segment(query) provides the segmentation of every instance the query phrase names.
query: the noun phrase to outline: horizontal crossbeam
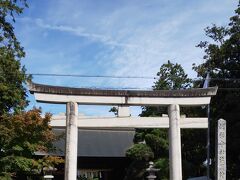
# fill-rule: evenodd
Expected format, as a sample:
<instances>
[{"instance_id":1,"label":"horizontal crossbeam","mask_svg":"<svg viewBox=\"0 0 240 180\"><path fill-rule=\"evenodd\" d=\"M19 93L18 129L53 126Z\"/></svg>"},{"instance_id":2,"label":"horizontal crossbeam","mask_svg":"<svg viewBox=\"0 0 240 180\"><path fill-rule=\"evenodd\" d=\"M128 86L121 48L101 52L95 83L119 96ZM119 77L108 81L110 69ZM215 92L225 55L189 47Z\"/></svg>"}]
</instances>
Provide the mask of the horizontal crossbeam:
<instances>
[{"instance_id":1,"label":"horizontal crossbeam","mask_svg":"<svg viewBox=\"0 0 240 180\"><path fill-rule=\"evenodd\" d=\"M169 128L169 118L167 117L79 117L78 120L78 127L81 128ZM207 118L181 118L180 123L180 127L183 128L206 128L208 127ZM56 116L58 117L53 117L51 121L51 125L55 127L65 127L66 125L65 116Z\"/></svg>"},{"instance_id":2,"label":"horizontal crossbeam","mask_svg":"<svg viewBox=\"0 0 240 180\"><path fill-rule=\"evenodd\" d=\"M173 97L127 97L129 98L118 96L120 97L114 96L94 96L70 95L48 94L38 93L34 93L35 97L35 99L39 102L50 103L54 103L58 104L70 102L76 102L80 104L93 105L126 105L139 106L146 105L144 106L164 105L177 104L185 106L197 106L206 105L210 103L210 101L211 97L177 97L179 98Z\"/></svg>"}]
</instances>

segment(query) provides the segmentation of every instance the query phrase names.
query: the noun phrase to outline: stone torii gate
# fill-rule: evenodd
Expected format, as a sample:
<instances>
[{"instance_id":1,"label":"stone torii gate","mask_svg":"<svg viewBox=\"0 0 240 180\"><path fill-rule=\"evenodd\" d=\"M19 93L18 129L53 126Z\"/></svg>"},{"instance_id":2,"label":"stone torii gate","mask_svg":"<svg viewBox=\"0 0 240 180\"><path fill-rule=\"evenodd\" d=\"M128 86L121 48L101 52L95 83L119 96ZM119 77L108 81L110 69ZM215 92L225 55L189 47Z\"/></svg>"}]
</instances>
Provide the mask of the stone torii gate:
<instances>
[{"instance_id":1,"label":"stone torii gate","mask_svg":"<svg viewBox=\"0 0 240 180\"><path fill-rule=\"evenodd\" d=\"M216 95L217 87L202 89L172 90L139 91L133 90L106 90L98 89L76 88L53 86L32 83L28 83L30 93L34 94L36 101L45 103L66 104L66 122L62 122L62 126L66 126L66 140L65 163L65 180L72 180L76 179L77 173L77 147L78 127L95 128L123 128L127 127L138 128L169 128L169 138L170 176L170 180L182 180L181 144L181 139L180 128L207 128L207 118L181 118L179 106L201 106L209 104L212 96ZM112 118L78 118L78 104L93 105L111 105L118 106L118 117ZM129 106L168 106L168 117L130 117L130 113Z\"/></svg>"}]
</instances>

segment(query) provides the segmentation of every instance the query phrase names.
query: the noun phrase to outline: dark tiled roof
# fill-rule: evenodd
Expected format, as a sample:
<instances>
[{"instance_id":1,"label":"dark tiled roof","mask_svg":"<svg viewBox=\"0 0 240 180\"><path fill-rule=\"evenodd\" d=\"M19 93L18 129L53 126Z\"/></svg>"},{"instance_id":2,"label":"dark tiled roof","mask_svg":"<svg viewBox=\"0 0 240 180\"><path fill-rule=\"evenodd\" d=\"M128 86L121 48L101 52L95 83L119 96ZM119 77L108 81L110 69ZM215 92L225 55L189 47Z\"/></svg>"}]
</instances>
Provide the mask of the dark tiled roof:
<instances>
[{"instance_id":1,"label":"dark tiled roof","mask_svg":"<svg viewBox=\"0 0 240 180\"><path fill-rule=\"evenodd\" d=\"M125 157L125 153L128 148L133 145L133 140L135 132L134 130L93 130L79 129L78 132L78 157ZM63 138L58 141L54 143L54 144L58 150L55 152L49 154L52 154L60 156L64 156L65 148L65 138ZM58 129L54 128L53 131L57 134L61 134L65 132L65 129Z\"/></svg>"},{"instance_id":2,"label":"dark tiled roof","mask_svg":"<svg viewBox=\"0 0 240 180\"><path fill-rule=\"evenodd\" d=\"M28 85L29 89L32 94L36 92L40 93L53 94L72 95L76 95L97 96L115 96L136 97L205 97L212 96L216 95L217 91L217 87L213 87L202 89L204 88L200 88L181 90L150 90L109 90L101 89L79 88L74 88L68 87L54 86L39 84L34 83L30 82Z\"/></svg>"}]
</instances>

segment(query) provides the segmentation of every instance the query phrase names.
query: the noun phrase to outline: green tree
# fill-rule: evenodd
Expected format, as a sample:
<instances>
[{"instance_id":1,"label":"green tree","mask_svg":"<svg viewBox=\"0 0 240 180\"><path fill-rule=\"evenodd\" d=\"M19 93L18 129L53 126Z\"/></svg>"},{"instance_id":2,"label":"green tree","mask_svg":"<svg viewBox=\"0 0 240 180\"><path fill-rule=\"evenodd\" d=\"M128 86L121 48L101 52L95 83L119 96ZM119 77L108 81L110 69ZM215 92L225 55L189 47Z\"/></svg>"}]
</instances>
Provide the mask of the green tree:
<instances>
[{"instance_id":1,"label":"green tree","mask_svg":"<svg viewBox=\"0 0 240 180\"><path fill-rule=\"evenodd\" d=\"M21 14L27 5L26 0L1 0L0 3L0 179L10 179L13 177L18 177L23 174L39 173L44 166L52 166L63 161L61 158L48 156L42 158L34 156L34 152L40 151L45 152L52 148L52 141L56 138L49 125L50 115L46 113L45 117L41 117L41 112L39 109L35 109L25 112L24 109L28 103L26 99L27 95L24 84L30 77L26 75L24 66L21 66L21 59L26 56L23 48L15 35L13 23L15 22L15 16Z\"/></svg>"},{"instance_id":2,"label":"green tree","mask_svg":"<svg viewBox=\"0 0 240 180\"><path fill-rule=\"evenodd\" d=\"M157 75L159 78L159 80L154 83L153 89L156 90L172 90L181 89L185 89L190 87L191 79L188 78L187 75L181 65L177 63L175 64L172 63L168 60L169 61L161 66L159 71L157 74Z\"/></svg>"},{"instance_id":3,"label":"green tree","mask_svg":"<svg viewBox=\"0 0 240 180\"><path fill-rule=\"evenodd\" d=\"M29 111L16 114L5 115L1 116L0 121L0 180L7 175L11 177L18 177L18 175L36 174L40 174L43 167L47 166L53 166L59 163L63 162L61 158L56 157L46 156L43 158L39 158L38 156L34 156L34 152L39 152L43 153L54 149L52 142L56 137L53 132L49 124L51 116L50 114L46 114L45 117L41 117L41 111L38 109L34 109Z\"/></svg>"},{"instance_id":4,"label":"green tree","mask_svg":"<svg viewBox=\"0 0 240 180\"><path fill-rule=\"evenodd\" d=\"M198 46L204 50L205 54L203 58L206 61L202 64L198 65L193 64L193 69L197 72L199 77L206 77L206 72L209 72L212 79L210 83L211 86L218 86L219 88L217 95L212 99L211 108L211 112L212 122L211 126L213 130L214 129L216 122L219 118L223 118L227 120L227 179L240 179L240 158L239 154L240 150L240 135L239 131L240 127L240 119L239 121L240 113L240 104L239 106L240 98L240 84L239 80L240 76L240 0L238 6L235 11L235 15L230 18L230 23L226 26L218 26L214 24L212 26L205 29L206 35L210 40L210 42L206 41L200 42ZM211 148L212 150L212 157L214 157L214 143L213 142ZM214 133L212 130L211 141L214 142Z\"/></svg>"},{"instance_id":5,"label":"green tree","mask_svg":"<svg viewBox=\"0 0 240 180\"><path fill-rule=\"evenodd\" d=\"M2 0L0 3L0 95L1 93L0 100L0 116L10 111L17 111L22 110L27 105L26 96L26 90L23 85L23 84L28 77L25 73L25 68L21 66L20 60L25 56L25 53L19 42L16 37L14 31L14 26L11 24L15 22L15 15L20 15L23 11L24 7L27 7L26 0Z\"/></svg>"},{"instance_id":6,"label":"green tree","mask_svg":"<svg viewBox=\"0 0 240 180\"><path fill-rule=\"evenodd\" d=\"M130 177L126 177L126 179L145 179L145 170L148 164L146 163L150 160L153 160L158 168L162 169L158 175L158 179L168 179L169 175L168 169L169 165L168 156L168 134L166 129L137 129L135 136L135 145L127 151L126 155L134 160L129 169L132 173L134 170L138 176L134 176L133 172ZM160 78L154 83L153 90L165 90L184 89L189 88L191 84L191 80L187 76L180 64L174 64L169 61L167 63L162 65L157 75ZM143 107L140 116L160 116L167 113L167 107ZM138 167L138 171L134 168L134 167ZM148 156L153 153L153 156Z\"/></svg>"}]
</instances>

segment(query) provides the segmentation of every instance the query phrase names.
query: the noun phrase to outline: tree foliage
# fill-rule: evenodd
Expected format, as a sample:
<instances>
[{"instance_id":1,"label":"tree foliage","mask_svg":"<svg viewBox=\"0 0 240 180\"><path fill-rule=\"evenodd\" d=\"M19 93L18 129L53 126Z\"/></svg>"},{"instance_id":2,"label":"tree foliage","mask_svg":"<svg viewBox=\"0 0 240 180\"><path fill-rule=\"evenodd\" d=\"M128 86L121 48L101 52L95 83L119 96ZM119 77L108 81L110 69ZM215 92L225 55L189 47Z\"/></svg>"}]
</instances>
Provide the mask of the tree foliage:
<instances>
[{"instance_id":1,"label":"tree foliage","mask_svg":"<svg viewBox=\"0 0 240 180\"><path fill-rule=\"evenodd\" d=\"M172 63L168 60L167 63L163 64L160 68L159 73L158 71L157 75L159 78L159 80L154 83L153 89L156 90L168 90L181 89L185 89L189 87L190 87L191 79L188 78L187 75L181 65L177 63L176 64Z\"/></svg>"},{"instance_id":2,"label":"tree foliage","mask_svg":"<svg viewBox=\"0 0 240 180\"><path fill-rule=\"evenodd\" d=\"M24 7L27 7L26 0L4 0L0 2L0 95L1 93L0 100L0 115L7 113L10 111L22 110L27 104L26 97L26 90L23 85L23 82L29 77L25 73L25 68L21 66L20 60L25 56L25 52L16 37L14 32L14 28L12 24L15 22L15 15L20 15L23 11Z\"/></svg>"},{"instance_id":3,"label":"tree foliage","mask_svg":"<svg viewBox=\"0 0 240 180\"><path fill-rule=\"evenodd\" d=\"M26 90L24 87L23 82L28 78L26 74L25 73L25 69L21 67L20 61L17 61L13 55L13 54L9 53L5 48L0 48L0 95L1 93L0 100L0 115L11 112L18 112L22 110L27 105L26 96Z\"/></svg>"},{"instance_id":4,"label":"tree foliage","mask_svg":"<svg viewBox=\"0 0 240 180\"><path fill-rule=\"evenodd\" d=\"M37 152L45 153L50 150L54 150L52 145L52 141L56 139L56 137L53 132L49 124L51 116L50 114L46 114L45 117L41 117L41 111L38 109L34 109L27 112L23 112L18 114L4 115L0 117L0 175L8 173L15 177L19 173L38 173L44 166L48 166L53 165L56 163L61 162L61 159L52 159L52 157L44 157L43 159L33 155Z\"/></svg>"},{"instance_id":5,"label":"tree foliage","mask_svg":"<svg viewBox=\"0 0 240 180\"><path fill-rule=\"evenodd\" d=\"M137 144L126 152L126 155L131 158L137 160L149 160L153 158L153 156L154 156L152 151L150 147L145 144L141 143L143 144Z\"/></svg>"},{"instance_id":6,"label":"tree foliage","mask_svg":"<svg viewBox=\"0 0 240 180\"><path fill-rule=\"evenodd\" d=\"M207 72L209 72L211 77L213 78L210 83L211 86L218 86L219 88L217 95L213 99L211 105L211 113L213 118L212 125L212 129L214 129L216 122L219 118L223 118L227 120L227 179L240 179L240 161L239 157L240 147L240 135L239 133L240 123L239 119L240 115L240 104L239 106L240 98L240 80L239 82L240 74L240 1L237 8L235 11L235 15L230 18L230 23L226 26L218 26L214 24L212 26L205 29L206 35L210 40L210 42L206 41L200 42L198 46L204 50L205 54L204 56L205 62L199 65L194 64L193 69L197 72L199 77L205 77ZM214 144L212 143L212 158L214 155ZM212 132L212 142L214 141L214 132Z\"/></svg>"},{"instance_id":7,"label":"tree foliage","mask_svg":"<svg viewBox=\"0 0 240 180\"><path fill-rule=\"evenodd\" d=\"M0 3L0 31L1 29L0 36L0 47L5 49L6 50L15 57L20 58L24 57L25 55L24 50L23 52L23 47L21 47L20 43L17 39L14 32L14 28L12 24L15 20L15 15L19 15L22 14L25 7L28 7L26 0L2 0Z\"/></svg>"}]
</instances>

